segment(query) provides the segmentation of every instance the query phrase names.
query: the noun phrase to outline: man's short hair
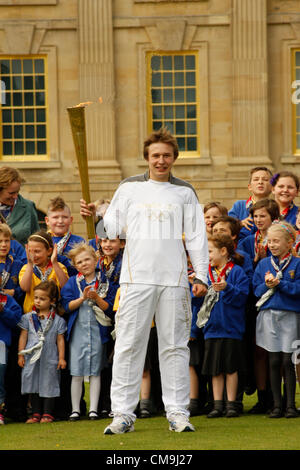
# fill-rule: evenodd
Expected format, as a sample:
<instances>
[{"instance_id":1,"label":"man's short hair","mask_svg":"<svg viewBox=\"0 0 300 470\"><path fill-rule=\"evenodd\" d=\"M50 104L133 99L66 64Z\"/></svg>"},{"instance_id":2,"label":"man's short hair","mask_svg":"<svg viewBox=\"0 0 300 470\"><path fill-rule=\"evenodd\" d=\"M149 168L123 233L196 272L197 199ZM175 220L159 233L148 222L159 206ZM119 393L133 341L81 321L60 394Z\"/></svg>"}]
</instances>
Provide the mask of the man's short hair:
<instances>
[{"instance_id":1,"label":"man's short hair","mask_svg":"<svg viewBox=\"0 0 300 470\"><path fill-rule=\"evenodd\" d=\"M144 147L143 154L145 159L148 159L148 156L149 146L154 143L163 143L171 145L173 148L174 155L175 159L178 157L179 153L178 145L176 139L167 128L162 127L158 130L151 133L144 142Z\"/></svg>"}]
</instances>

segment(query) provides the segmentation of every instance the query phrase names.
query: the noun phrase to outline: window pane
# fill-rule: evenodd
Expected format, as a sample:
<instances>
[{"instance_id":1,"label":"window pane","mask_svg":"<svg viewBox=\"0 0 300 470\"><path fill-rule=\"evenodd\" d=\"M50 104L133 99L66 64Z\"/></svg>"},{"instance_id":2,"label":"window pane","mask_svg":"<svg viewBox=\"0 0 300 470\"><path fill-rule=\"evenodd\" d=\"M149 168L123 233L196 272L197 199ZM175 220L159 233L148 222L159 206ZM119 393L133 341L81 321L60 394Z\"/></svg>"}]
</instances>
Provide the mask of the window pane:
<instances>
[{"instance_id":1,"label":"window pane","mask_svg":"<svg viewBox=\"0 0 300 470\"><path fill-rule=\"evenodd\" d=\"M185 122L183 121L177 121L176 124L176 133L177 135L181 135L185 134Z\"/></svg>"},{"instance_id":2,"label":"window pane","mask_svg":"<svg viewBox=\"0 0 300 470\"><path fill-rule=\"evenodd\" d=\"M160 121L154 121L153 124L153 130L159 130L162 126L162 122Z\"/></svg>"},{"instance_id":3,"label":"window pane","mask_svg":"<svg viewBox=\"0 0 300 470\"><path fill-rule=\"evenodd\" d=\"M34 141L27 141L26 144L26 154L29 155L35 154L35 145Z\"/></svg>"},{"instance_id":4,"label":"window pane","mask_svg":"<svg viewBox=\"0 0 300 470\"><path fill-rule=\"evenodd\" d=\"M184 88L178 88L180 89L175 89L175 102L184 102Z\"/></svg>"},{"instance_id":5,"label":"window pane","mask_svg":"<svg viewBox=\"0 0 300 470\"><path fill-rule=\"evenodd\" d=\"M2 113L2 119L3 123L10 122L12 122L12 114L10 110L3 110Z\"/></svg>"},{"instance_id":6,"label":"window pane","mask_svg":"<svg viewBox=\"0 0 300 470\"><path fill-rule=\"evenodd\" d=\"M185 57L186 61L186 69L195 69L195 57L192 55L188 55Z\"/></svg>"},{"instance_id":7,"label":"window pane","mask_svg":"<svg viewBox=\"0 0 300 470\"><path fill-rule=\"evenodd\" d=\"M152 76L152 86L155 87L160 87L161 85L161 73L153 73Z\"/></svg>"},{"instance_id":8,"label":"window pane","mask_svg":"<svg viewBox=\"0 0 300 470\"><path fill-rule=\"evenodd\" d=\"M46 117L45 110L43 109L37 109L36 112L36 121L39 122L46 122Z\"/></svg>"},{"instance_id":9,"label":"window pane","mask_svg":"<svg viewBox=\"0 0 300 470\"><path fill-rule=\"evenodd\" d=\"M178 119L179 118L185 118L185 107L181 105L182 106L176 106L175 109L176 118Z\"/></svg>"},{"instance_id":10,"label":"window pane","mask_svg":"<svg viewBox=\"0 0 300 470\"><path fill-rule=\"evenodd\" d=\"M196 121L187 121L187 134L196 134Z\"/></svg>"},{"instance_id":11,"label":"window pane","mask_svg":"<svg viewBox=\"0 0 300 470\"><path fill-rule=\"evenodd\" d=\"M11 93L7 92L3 93L2 102L2 104L7 106L11 106Z\"/></svg>"},{"instance_id":12,"label":"window pane","mask_svg":"<svg viewBox=\"0 0 300 470\"><path fill-rule=\"evenodd\" d=\"M155 89L157 90L152 90L152 102L155 103L161 103L162 101L161 94L161 90L159 90Z\"/></svg>"},{"instance_id":13,"label":"window pane","mask_svg":"<svg viewBox=\"0 0 300 470\"><path fill-rule=\"evenodd\" d=\"M37 153L40 154L46 154L46 142L44 141L37 141Z\"/></svg>"},{"instance_id":14,"label":"window pane","mask_svg":"<svg viewBox=\"0 0 300 470\"><path fill-rule=\"evenodd\" d=\"M24 79L24 89L27 90L32 90L33 88L33 76L25 76Z\"/></svg>"},{"instance_id":15,"label":"window pane","mask_svg":"<svg viewBox=\"0 0 300 470\"><path fill-rule=\"evenodd\" d=\"M183 56L175 56L174 59L174 69L177 70L183 70L184 66L184 63Z\"/></svg>"},{"instance_id":16,"label":"window pane","mask_svg":"<svg viewBox=\"0 0 300 470\"><path fill-rule=\"evenodd\" d=\"M300 149L300 134L297 134L297 149Z\"/></svg>"},{"instance_id":17,"label":"window pane","mask_svg":"<svg viewBox=\"0 0 300 470\"><path fill-rule=\"evenodd\" d=\"M165 121L165 126L173 135L174 131L174 123L170 121Z\"/></svg>"},{"instance_id":18,"label":"window pane","mask_svg":"<svg viewBox=\"0 0 300 470\"><path fill-rule=\"evenodd\" d=\"M11 79L8 75L8 78L7 76L3 76L1 79L4 83L5 84L5 88L6 90L10 90L11 88Z\"/></svg>"},{"instance_id":19,"label":"window pane","mask_svg":"<svg viewBox=\"0 0 300 470\"><path fill-rule=\"evenodd\" d=\"M193 89L187 89L186 92L186 101L189 102L195 102L196 100L196 93L195 89L191 88Z\"/></svg>"},{"instance_id":20,"label":"window pane","mask_svg":"<svg viewBox=\"0 0 300 470\"><path fill-rule=\"evenodd\" d=\"M13 106L22 106L22 93L13 93Z\"/></svg>"},{"instance_id":21,"label":"window pane","mask_svg":"<svg viewBox=\"0 0 300 470\"><path fill-rule=\"evenodd\" d=\"M191 105L187 106L187 118L196 118L196 106L194 105Z\"/></svg>"},{"instance_id":22,"label":"window pane","mask_svg":"<svg viewBox=\"0 0 300 470\"><path fill-rule=\"evenodd\" d=\"M186 75L186 85L189 86L194 86L195 84L195 72L187 72Z\"/></svg>"},{"instance_id":23,"label":"window pane","mask_svg":"<svg viewBox=\"0 0 300 470\"><path fill-rule=\"evenodd\" d=\"M184 151L185 149L185 138L177 138L178 148L179 146L179 151Z\"/></svg>"},{"instance_id":24,"label":"window pane","mask_svg":"<svg viewBox=\"0 0 300 470\"><path fill-rule=\"evenodd\" d=\"M45 104L45 93L43 92L39 92L35 94L36 104L36 106L44 106Z\"/></svg>"},{"instance_id":25,"label":"window pane","mask_svg":"<svg viewBox=\"0 0 300 470\"><path fill-rule=\"evenodd\" d=\"M12 137L12 126L4 125L3 128L3 138L6 139L11 139Z\"/></svg>"},{"instance_id":26,"label":"window pane","mask_svg":"<svg viewBox=\"0 0 300 470\"><path fill-rule=\"evenodd\" d=\"M25 143L16 141L15 143L14 141L14 154L17 155L23 155L24 153L24 144Z\"/></svg>"},{"instance_id":27,"label":"window pane","mask_svg":"<svg viewBox=\"0 0 300 470\"><path fill-rule=\"evenodd\" d=\"M36 76L35 79L35 89L39 90L40 89L44 89L45 87L45 81L43 76Z\"/></svg>"},{"instance_id":28,"label":"window pane","mask_svg":"<svg viewBox=\"0 0 300 470\"><path fill-rule=\"evenodd\" d=\"M187 140L187 150L190 151L196 151L197 149L197 141L195 137L188 137Z\"/></svg>"},{"instance_id":29,"label":"window pane","mask_svg":"<svg viewBox=\"0 0 300 470\"><path fill-rule=\"evenodd\" d=\"M183 86L184 84L184 73L182 72L176 72L174 75L175 86Z\"/></svg>"},{"instance_id":30,"label":"window pane","mask_svg":"<svg viewBox=\"0 0 300 470\"><path fill-rule=\"evenodd\" d=\"M33 101L33 93L31 92L26 92L28 93L24 93L25 106L33 106L34 102Z\"/></svg>"},{"instance_id":31,"label":"window pane","mask_svg":"<svg viewBox=\"0 0 300 470\"><path fill-rule=\"evenodd\" d=\"M172 70L172 57L170 56L163 56L162 59L163 65L163 69L166 70Z\"/></svg>"},{"instance_id":32,"label":"window pane","mask_svg":"<svg viewBox=\"0 0 300 470\"><path fill-rule=\"evenodd\" d=\"M15 125L17 126L14 126L14 138L17 139L23 138L23 126L19 125Z\"/></svg>"},{"instance_id":33,"label":"window pane","mask_svg":"<svg viewBox=\"0 0 300 470\"><path fill-rule=\"evenodd\" d=\"M14 122L23 122L23 111L21 110L14 110L13 113L14 118Z\"/></svg>"},{"instance_id":34,"label":"window pane","mask_svg":"<svg viewBox=\"0 0 300 470\"><path fill-rule=\"evenodd\" d=\"M40 138L46 138L46 130L45 125L38 125L37 128L37 137Z\"/></svg>"},{"instance_id":35,"label":"window pane","mask_svg":"<svg viewBox=\"0 0 300 470\"><path fill-rule=\"evenodd\" d=\"M12 73L17 74L21 74L21 60L14 60L16 59L12 60Z\"/></svg>"},{"instance_id":36,"label":"window pane","mask_svg":"<svg viewBox=\"0 0 300 470\"><path fill-rule=\"evenodd\" d=\"M35 72L36 74L40 73L44 73L44 61L41 59L35 59Z\"/></svg>"},{"instance_id":37,"label":"window pane","mask_svg":"<svg viewBox=\"0 0 300 470\"><path fill-rule=\"evenodd\" d=\"M10 61L5 59L2 59L0 62L0 73L3 74L9 74L10 72Z\"/></svg>"},{"instance_id":38,"label":"window pane","mask_svg":"<svg viewBox=\"0 0 300 470\"><path fill-rule=\"evenodd\" d=\"M13 77L13 89L16 90L21 90L22 88L22 81L21 76L17 76Z\"/></svg>"},{"instance_id":39,"label":"window pane","mask_svg":"<svg viewBox=\"0 0 300 470\"><path fill-rule=\"evenodd\" d=\"M29 73L30 75L33 71L33 64L32 59L24 59L23 62L23 73L27 74Z\"/></svg>"},{"instance_id":40,"label":"window pane","mask_svg":"<svg viewBox=\"0 0 300 470\"><path fill-rule=\"evenodd\" d=\"M25 132L26 138L34 138L34 126L32 125L26 125L25 130Z\"/></svg>"},{"instance_id":41,"label":"window pane","mask_svg":"<svg viewBox=\"0 0 300 470\"><path fill-rule=\"evenodd\" d=\"M31 109L26 109L25 112L25 122L34 122L34 111Z\"/></svg>"},{"instance_id":42,"label":"window pane","mask_svg":"<svg viewBox=\"0 0 300 470\"><path fill-rule=\"evenodd\" d=\"M160 70L161 57L159 56L153 56L151 59L151 66L152 70Z\"/></svg>"},{"instance_id":43,"label":"window pane","mask_svg":"<svg viewBox=\"0 0 300 470\"><path fill-rule=\"evenodd\" d=\"M173 117L173 106L165 106L164 109L164 115L165 119L172 119Z\"/></svg>"},{"instance_id":44,"label":"window pane","mask_svg":"<svg viewBox=\"0 0 300 470\"><path fill-rule=\"evenodd\" d=\"M300 66L300 51L297 51L295 55L296 57L296 66Z\"/></svg>"},{"instance_id":45,"label":"window pane","mask_svg":"<svg viewBox=\"0 0 300 470\"><path fill-rule=\"evenodd\" d=\"M173 90L171 89L165 89L163 90L164 96L164 102L172 102L173 100Z\"/></svg>"},{"instance_id":46,"label":"window pane","mask_svg":"<svg viewBox=\"0 0 300 470\"><path fill-rule=\"evenodd\" d=\"M164 73L163 76L163 86L168 86L168 87L172 86L173 82L172 77L172 73Z\"/></svg>"},{"instance_id":47,"label":"window pane","mask_svg":"<svg viewBox=\"0 0 300 470\"><path fill-rule=\"evenodd\" d=\"M152 115L153 119L161 119L162 117L162 107L160 106L153 106L152 111Z\"/></svg>"},{"instance_id":48,"label":"window pane","mask_svg":"<svg viewBox=\"0 0 300 470\"><path fill-rule=\"evenodd\" d=\"M3 155L12 155L12 142L3 142Z\"/></svg>"},{"instance_id":49,"label":"window pane","mask_svg":"<svg viewBox=\"0 0 300 470\"><path fill-rule=\"evenodd\" d=\"M296 80L300 80L300 68L298 69L296 69Z\"/></svg>"}]
</instances>

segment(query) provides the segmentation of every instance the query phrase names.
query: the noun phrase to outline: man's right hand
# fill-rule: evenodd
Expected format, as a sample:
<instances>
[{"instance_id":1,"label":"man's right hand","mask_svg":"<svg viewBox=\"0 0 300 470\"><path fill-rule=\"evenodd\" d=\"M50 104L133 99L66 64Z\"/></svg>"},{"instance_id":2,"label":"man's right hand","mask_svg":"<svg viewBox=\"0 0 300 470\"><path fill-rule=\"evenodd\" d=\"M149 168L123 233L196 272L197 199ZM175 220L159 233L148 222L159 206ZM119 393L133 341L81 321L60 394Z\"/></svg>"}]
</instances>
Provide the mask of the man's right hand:
<instances>
[{"instance_id":1,"label":"man's right hand","mask_svg":"<svg viewBox=\"0 0 300 470\"><path fill-rule=\"evenodd\" d=\"M80 199L80 214L83 218L93 216L93 217L95 221L96 215L96 207L94 203L89 203L88 205L84 199Z\"/></svg>"}]
</instances>

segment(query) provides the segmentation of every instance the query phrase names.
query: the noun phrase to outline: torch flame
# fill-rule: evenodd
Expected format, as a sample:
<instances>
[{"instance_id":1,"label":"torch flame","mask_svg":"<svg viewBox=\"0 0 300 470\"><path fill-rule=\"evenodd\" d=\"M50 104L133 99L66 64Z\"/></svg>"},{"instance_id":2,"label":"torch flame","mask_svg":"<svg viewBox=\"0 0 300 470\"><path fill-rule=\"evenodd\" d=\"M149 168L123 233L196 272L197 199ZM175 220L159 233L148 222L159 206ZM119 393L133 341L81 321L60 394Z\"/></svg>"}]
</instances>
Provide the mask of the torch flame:
<instances>
[{"instance_id":1,"label":"torch flame","mask_svg":"<svg viewBox=\"0 0 300 470\"><path fill-rule=\"evenodd\" d=\"M83 102L76 105L73 107L82 107L89 106L95 102L89 101L86 102ZM103 102L103 101L102 97L100 97L99 96L98 101L101 105Z\"/></svg>"}]
</instances>

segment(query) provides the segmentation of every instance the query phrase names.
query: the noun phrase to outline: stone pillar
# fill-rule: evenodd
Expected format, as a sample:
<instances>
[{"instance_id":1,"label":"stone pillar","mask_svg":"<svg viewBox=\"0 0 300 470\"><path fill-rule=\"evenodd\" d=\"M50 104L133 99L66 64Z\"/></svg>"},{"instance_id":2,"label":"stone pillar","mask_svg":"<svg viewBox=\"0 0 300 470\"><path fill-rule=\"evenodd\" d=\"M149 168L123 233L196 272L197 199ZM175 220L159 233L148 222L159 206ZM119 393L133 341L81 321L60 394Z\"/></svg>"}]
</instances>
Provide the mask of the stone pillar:
<instances>
[{"instance_id":1,"label":"stone pillar","mask_svg":"<svg viewBox=\"0 0 300 470\"><path fill-rule=\"evenodd\" d=\"M79 74L80 102L94 102L86 110L87 146L90 174L91 180L95 174L102 180L121 180L120 168L116 158L115 117L115 98L113 40L112 0L78 0L79 9L78 13L79 19ZM98 102L101 96L102 103Z\"/></svg>"},{"instance_id":2,"label":"stone pillar","mask_svg":"<svg viewBox=\"0 0 300 470\"><path fill-rule=\"evenodd\" d=\"M229 161L228 173L244 175L252 167L260 165L271 167L272 163L269 158L268 133L268 82L267 59L267 0L232 0L232 81L233 85L232 120L232 156Z\"/></svg>"}]
</instances>

